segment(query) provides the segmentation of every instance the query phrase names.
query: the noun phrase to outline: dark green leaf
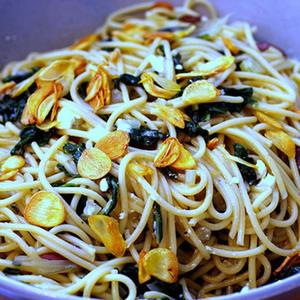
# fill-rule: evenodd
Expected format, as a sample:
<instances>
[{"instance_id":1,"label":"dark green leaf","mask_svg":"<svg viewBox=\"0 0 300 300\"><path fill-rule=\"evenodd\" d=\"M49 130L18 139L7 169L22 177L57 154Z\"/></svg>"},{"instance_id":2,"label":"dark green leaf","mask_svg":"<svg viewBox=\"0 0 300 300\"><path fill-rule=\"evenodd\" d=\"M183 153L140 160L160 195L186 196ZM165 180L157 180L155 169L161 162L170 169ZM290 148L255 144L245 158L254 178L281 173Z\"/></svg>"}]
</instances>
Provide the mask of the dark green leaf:
<instances>
[{"instance_id":1,"label":"dark green leaf","mask_svg":"<svg viewBox=\"0 0 300 300\"><path fill-rule=\"evenodd\" d=\"M208 41L212 41L212 37L207 34L203 34L205 35L198 36L198 38L203 39Z\"/></svg>"},{"instance_id":2,"label":"dark green leaf","mask_svg":"<svg viewBox=\"0 0 300 300\"><path fill-rule=\"evenodd\" d=\"M153 226L157 242L160 243L163 237L163 224L161 210L160 205L155 202L153 206Z\"/></svg>"},{"instance_id":3,"label":"dark green leaf","mask_svg":"<svg viewBox=\"0 0 300 300\"><path fill-rule=\"evenodd\" d=\"M149 149L155 149L157 145L157 143L160 139L164 139L168 137L168 135L162 133L157 130L153 130L145 128L146 127L142 127L138 129L132 128L129 134L130 136L130 145L136 147L136 148Z\"/></svg>"},{"instance_id":4,"label":"dark green leaf","mask_svg":"<svg viewBox=\"0 0 300 300\"><path fill-rule=\"evenodd\" d=\"M47 131L40 130L40 129L33 125L25 127L21 132L20 135L20 141L15 145L11 151L11 155L23 155L25 150L25 147L35 141L36 142L41 146L42 146L48 143L50 138L53 133L53 130Z\"/></svg>"},{"instance_id":5,"label":"dark green leaf","mask_svg":"<svg viewBox=\"0 0 300 300\"><path fill-rule=\"evenodd\" d=\"M193 137L200 135L206 140L207 140L209 136L209 132L201 127L199 124L193 121L186 121L185 123L185 127L183 130L183 132L187 134L188 136Z\"/></svg>"},{"instance_id":6,"label":"dark green leaf","mask_svg":"<svg viewBox=\"0 0 300 300\"><path fill-rule=\"evenodd\" d=\"M21 273L19 269L17 269L6 267L8 268L3 269L3 271L1 271L5 274L10 275L20 275Z\"/></svg>"},{"instance_id":7,"label":"dark green leaf","mask_svg":"<svg viewBox=\"0 0 300 300\"><path fill-rule=\"evenodd\" d=\"M131 86L135 86L139 85L140 81L141 81L141 77L139 76L135 76L130 74L124 73L119 78L113 79L114 84L115 88L118 88L120 83L124 83L126 85Z\"/></svg>"},{"instance_id":8,"label":"dark green leaf","mask_svg":"<svg viewBox=\"0 0 300 300\"><path fill-rule=\"evenodd\" d=\"M110 175L106 177L107 182L110 190L112 194L110 199L107 203L103 208L101 212L102 214L107 215L108 215L113 211L117 204L118 200L118 190L119 188L118 183L116 178Z\"/></svg>"},{"instance_id":9,"label":"dark green leaf","mask_svg":"<svg viewBox=\"0 0 300 300\"><path fill-rule=\"evenodd\" d=\"M173 33L171 32L182 31L186 30L190 27L188 26L175 26L173 27L167 27L159 29L158 32L169 32Z\"/></svg>"},{"instance_id":10,"label":"dark green leaf","mask_svg":"<svg viewBox=\"0 0 300 300\"><path fill-rule=\"evenodd\" d=\"M176 180L177 180L179 175L178 174L176 171L168 167L164 167L166 168L161 168L160 171L166 176L171 179Z\"/></svg>"},{"instance_id":11,"label":"dark green leaf","mask_svg":"<svg viewBox=\"0 0 300 300\"><path fill-rule=\"evenodd\" d=\"M176 74L179 73L183 72L185 71L182 63L182 58L180 54L180 53L175 54L177 55L173 55L173 61L174 67Z\"/></svg>"},{"instance_id":12,"label":"dark green leaf","mask_svg":"<svg viewBox=\"0 0 300 300\"><path fill-rule=\"evenodd\" d=\"M252 168L239 163L238 162L238 166L242 175L243 179L251 185L255 184L257 181L257 176L255 170ZM249 157L249 155L247 150L243 145L236 143L234 145L234 155L250 163L254 164L255 162L253 158Z\"/></svg>"},{"instance_id":13,"label":"dark green leaf","mask_svg":"<svg viewBox=\"0 0 300 300\"><path fill-rule=\"evenodd\" d=\"M63 149L64 153L72 155L73 159L77 166L77 164L79 159L82 153L85 149L86 148L84 143L77 144L69 142L67 142L63 147Z\"/></svg>"},{"instance_id":14,"label":"dark green leaf","mask_svg":"<svg viewBox=\"0 0 300 300\"><path fill-rule=\"evenodd\" d=\"M11 98L9 95L5 95L1 101L0 102L0 114L1 118L0 122L3 124L7 122L8 121L14 122L18 121L21 117L24 108L26 104L27 100L30 94L26 92L21 95L20 96L15 98Z\"/></svg>"},{"instance_id":15,"label":"dark green leaf","mask_svg":"<svg viewBox=\"0 0 300 300\"><path fill-rule=\"evenodd\" d=\"M66 169L62 164L58 163L57 166L57 167L60 171L64 172L66 176L74 178L79 177L80 177L79 174L73 174L69 173Z\"/></svg>"},{"instance_id":16,"label":"dark green leaf","mask_svg":"<svg viewBox=\"0 0 300 300\"><path fill-rule=\"evenodd\" d=\"M8 82L13 81L16 83L19 83L30 77L37 72L40 68L36 67L35 67L31 69L33 70L32 71L19 73L14 75L10 75L2 79L3 84L4 83Z\"/></svg>"}]
</instances>

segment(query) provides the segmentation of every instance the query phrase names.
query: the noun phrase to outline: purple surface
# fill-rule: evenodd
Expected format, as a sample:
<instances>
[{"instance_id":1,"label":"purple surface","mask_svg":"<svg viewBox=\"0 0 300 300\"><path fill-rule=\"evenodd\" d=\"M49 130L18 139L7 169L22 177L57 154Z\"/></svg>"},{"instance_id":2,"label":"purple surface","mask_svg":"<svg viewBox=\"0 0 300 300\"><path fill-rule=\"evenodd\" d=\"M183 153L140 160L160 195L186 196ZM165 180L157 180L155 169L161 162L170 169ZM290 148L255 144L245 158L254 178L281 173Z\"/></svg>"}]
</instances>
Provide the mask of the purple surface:
<instances>
[{"instance_id":1,"label":"purple surface","mask_svg":"<svg viewBox=\"0 0 300 300\"><path fill-rule=\"evenodd\" d=\"M29 53L35 51L45 51L62 47L69 45L76 39L93 31L100 26L107 14L127 4L141 2L137 0L113 0L107 1L99 0L0 0L0 67L9 61L23 59ZM232 13L232 19L247 21L258 26L259 30L257 35L260 40L267 40L283 48L291 56L300 58L300 40L298 30L300 26L300 1L296 0L245 0L241 1L233 0L211 0L221 14ZM218 298L226 300L270 299L274 300L291 299L300 299L300 274L280 282L262 287L245 294L239 294ZM13 299L27 300L32 299L49 300L55 298L45 291L39 289L39 296L32 287L18 283L13 283L9 280L0 278L0 294ZM80 299L77 297L70 297L67 299ZM176 3L180 1L170 1Z\"/></svg>"},{"instance_id":2,"label":"purple surface","mask_svg":"<svg viewBox=\"0 0 300 300\"><path fill-rule=\"evenodd\" d=\"M66 46L72 43L75 39L94 31L103 21L107 14L127 4L142 2L137 0L110 0L110 1L98 0L0 0L0 10L1 14L0 23L0 67L9 61L22 59L29 53L35 51L45 51ZM258 25L259 29L258 38L265 39L283 48L290 55L300 58L300 41L297 30L300 26L300 19L298 15L300 11L300 1L294 0L288 0L284 1L280 0L245 0L241 1L233 0L211 0L221 14L232 14L232 19L249 21L252 24ZM170 1L176 3L180 3L180 0Z\"/></svg>"}]
</instances>

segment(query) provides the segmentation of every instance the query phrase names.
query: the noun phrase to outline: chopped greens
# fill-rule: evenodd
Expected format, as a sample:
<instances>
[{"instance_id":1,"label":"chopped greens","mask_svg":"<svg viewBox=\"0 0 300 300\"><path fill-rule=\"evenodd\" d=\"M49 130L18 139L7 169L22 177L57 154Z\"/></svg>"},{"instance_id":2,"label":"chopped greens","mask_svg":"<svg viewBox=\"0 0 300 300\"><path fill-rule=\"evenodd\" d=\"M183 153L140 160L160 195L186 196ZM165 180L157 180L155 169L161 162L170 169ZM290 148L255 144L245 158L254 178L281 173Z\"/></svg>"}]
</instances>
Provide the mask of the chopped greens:
<instances>
[{"instance_id":1,"label":"chopped greens","mask_svg":"<svg viewBox=\"0 0 300 300\"><path fill-rule=\"evenodd\" d=\"M161 168L160 171L166 176L171 179L176 180L177 180L179 175L178 174L176 171L168 167L164 167L166 168Z\"/></svg>"},{"instance_id":2,"label":"chopped greens","mask_svg":"<svg viewBox=\"0 0 300 300\"><path fill-rule=\"evenodd\" d=\"M233 89L235 88L222 88L225 95L232 96L240 96L245 100L241 103L231 103L221 102L206 104L199 105L197 110L187 110L188 115L191 117L194 122L198 122L203 121L203 119L208 117L207 121L211 117L215 115L224 114L228 112L241 112L243 108L247 105L252 105L257 102L252 98L253 92L253 88Z\"/></svg>"},{"instance_id":3,"label":"chopped greens","mask_svg":"<svg viewBox=\"0 0 300 300\"><path fill-rule=\"evenodd\" d=\"M15 145L11 151L11 155L23 155L25 150L25 146L26 146L35 141L36 142L41 146L42 146L48 143L51 136L53 132L51 130L47 132L40 129L33 125L25 127L21 132L20 135L20 141Z\"/></svg>"},{"instance_id":4,"label":"chopped greens","mask_svg":"<svg viewBox=\"0 0 300 300\"><path fill-rule=\"evenodd\" d=\"M257 177L256 173L254 169L245 165L238 163L238 166L244 180L250 184L248 185L252 185L256 183L257 181ZM247 149L242 145L237 143L235 143L233 147L234 147L234 155L250 163L254 164L255 162L253 158L249 157L249 155Z\"/></svg>"},{"instance_id":5,"label":"chopped greens","mask_svg":"<svg viewBox=\"0 0 300 300\"><path fill-rule=\"evenodd\" d=\"M140 76L136 76L129 74L125 73L120 76L120 77L113 79L114 85L116 88L120 86L119 85L120 83L124 83L126 85L131 86L135 86L139 85L140 81L141 81L141 77Z\"/></svg>"},{"instance_id":6,"label":"chopped greens","mask_svg":"<svg viewBox=\"0 0 300 300\"><path fill-rule=\"evenodd\" d=\"M108 184L109 188L112 192L111 198L103 208L101 212L102 214L107 215L108 215L113 211L117 204L118 198L118 192L119 188L117 179L111 175L106 177L106 180Z\"/></svg>"},{"instance_id":7,"label":"chopped greens","mask_svg":"<svg viewBox=\"0 0 300 300\"><path fill-rule=\"evenodd\" d=\"M181 53L177 53L177 54L173 56L173 60L174 68L176 73L184 72L185 71L181 60L182 58L180 54Z\"/></svg>"},{"instance_id":8,"label":"chopped greens","mask_svg":"<svg viewBox=\"0 0 300 300\"><path fill-rule=\"evenodd\" d=\"M59 170L65 173L66 176L74 178L79 177L79 174L75 174L69 173L66 169L62 164L59 163L56 165Z\"/></svg>"},{"instance_id":9,"label":"chopped greens","mask_svg":"<svg viewBox=\"0 0 300 300\"><path fill-rule=\"evenodd\" d=\"M8 268L3 269L3 271L1 271L5 274L10 275L19 275L21 274L20 270L12 268L6 267Z\"/></svg>"},{"instance_id":10,"label":"chopped greens","mask_svg":"<svg viewBox=\"0 0 300 300\"><path fill-rule=\"evenodd\" d=\"M161 210L160 205L155 202L153 206L153 227L155 234L157 242L160 243L163 237L163 224Z\"/></svg>"},{"instance_id":11,"label":"chopped greens","mask_svg":"<svg viewBox=\"0 0 300 300\"><path fill-rule=\"evenodd\" d=\"M15 75L10 75L2 79L2 82L5 83L12 81L16 82L14 83L19 83L30 77L36 73L40 68L36 67L33 67L31 71L19 73Z\"/></svg>"},{"instance_id":12,"label":"chopped greens","mask_svg":"<svg viewBox=\"0 0 300 300\"><path fill-rule=\"evenodd\" d=\"M148 149L153 149L157 146L157 142L161 139L165 139L169 136L168 135L160 132L161 131L148 129L144 127L142 127L138 129L132 128L129 133L130 137L130 143L129 145L137 148Z\"/></svg>"},{"instance_id":13,"label":"chopped greens","mask_svg":"<svg viewBox=\"0 0 300 300\"><path fill-rule=\"evenodd\" d=\"M82 153L85 149L86 148L84 143L77 144L69 142L68 142L63 146L63 150L65 154L71 154L73 158L73 159L77 166L77 164L79 159Z\"/></svg>"},{"instance_id":14,"label":"chopped greens","mask_svg":"<svg viewBox=\"0 0 300 300\"><path fill-rule=\"evenodd\" d=\"M188 136L193 137L200 135L206 140L207 140L209 136L209 132L201 127L199 124L193 121L186 121L185 123L185 127L183 130L183 132L187 134Z\"/></svg>"},{"instance_id":15,"label":"chopped greens","mask_svg":"<svg viewBox=\"0 0 300 300\"><path fill-rule=\"evenodd\" d=\"M209 41L212 41L212 37L208 34L204 34L200 36L198 36L198 38Z\"/></svg>"},{"instance_id":16,"label":"chopped greens","mask_svg":"<svg viewBox=\"0 0 300 300\"><path fill-rule=\"evenodd\" d=\"M26 104L27 100L29 96L29 92L27 90L26 92L19 96L15 98L12 98L12 97L8 95L4 95L3 99L0 102L0 115L1 119L0 122L3 124L7 122L8 121L14 122L18 121L21 117L24 108Z\"/></svg>"},{"instance_id":17,"label":"chopped greens","mask_svg":"<svg viewBox=\"0 0 300 300\"><path fill-rule=\"evenodd\" d=\"M160 32L170 32L170 33L178 31L184 31L188 29L190 27L186 26L176 26L172 27L169 27L161 28L157 31Z\"/></svg>"}]
</instances>

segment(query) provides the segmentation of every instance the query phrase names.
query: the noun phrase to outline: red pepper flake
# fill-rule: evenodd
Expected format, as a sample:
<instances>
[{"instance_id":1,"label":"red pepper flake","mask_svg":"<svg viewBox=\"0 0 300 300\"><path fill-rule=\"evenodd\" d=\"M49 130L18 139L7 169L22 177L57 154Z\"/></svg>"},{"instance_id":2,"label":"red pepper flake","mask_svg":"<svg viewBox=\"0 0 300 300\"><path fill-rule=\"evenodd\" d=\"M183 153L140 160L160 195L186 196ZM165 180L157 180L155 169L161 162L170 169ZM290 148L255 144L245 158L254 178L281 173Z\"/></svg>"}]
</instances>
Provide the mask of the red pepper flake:
<instances>
[{"instance_id":1,"label":"red pepper flake","mask_svg":"<svg viewBox=\"0 0 300 300\"><path fill-rule=\"evenodd\" d=\"M286 267L288 267L299 266L300 262L300 253L298 252L299 253L295 253L291 256L286 257L281 265L274 271L274 275L278 274L279 273Z\"/></svg>"},{"instance_id":2,"label":"red pepper flake","mask_svg":"<svg viewBox=\"0 0 300 300\"><path fill-rule=\"evenodd\" d=\"M266 42L257 42L257 46L259 50L263 52L269 49L271 45L270 43Z\"/></svg>"},{"instance_id":3,"label":"red pepper flake","mask_svg":"<svg viewBox=\"0 0 300 300\"><path fill-rule=\"evenodd\" d=\"M47 260L66 260L66 258L57 253L52 252L54 253L49 253L41 254L40 257Z\"/></svg>"},{"instance_id":4,"label":"red pepper flake","mask_svg":"<svg viewBox=\"0 0 300 300\"><path fill-rule=\"evenodd\" d=\"M183 22L194 24L196 24L200 22L201 20L201 16L200 16L184 15L180 17L179 20Z\"/></svg>"},{"instance_id":5,"label":"red pepper flake","mask_svg":"<svg viewBox=\"0 0 300 300\"><path fill-rule=\"evenodd\" d=\"M161 1L157 1L159 2L155 2L152 7L155 8L165 8L171 10L175 9L174 8L172 4L167 2Z\"/></svg>"},{"instance_id":6,"label":"red pepper flake","mask_svg":"<svg viewBox=\"0 0 300 300\"><path fill-rule=\"evenodd\" d=\"M296 146L296 153L295 158L298 169L300 172L300 147L298 146Z\"/></svg>"},{"instance_id":7,"label":"red pepper flake","mask_svg":"<svg viewBox=\"0 0 300 300\"><path fill-rule=\"evenodd\" d=\"M285 57L287 56L285 52L280 48L279 47L272 44L268 42L264 42L266 41L262 42L257 42L257 46L259 50L263 52L268 50L271 46L272 47L276 49L281 52L281 54Z\"/></svg>"}]
</instances>

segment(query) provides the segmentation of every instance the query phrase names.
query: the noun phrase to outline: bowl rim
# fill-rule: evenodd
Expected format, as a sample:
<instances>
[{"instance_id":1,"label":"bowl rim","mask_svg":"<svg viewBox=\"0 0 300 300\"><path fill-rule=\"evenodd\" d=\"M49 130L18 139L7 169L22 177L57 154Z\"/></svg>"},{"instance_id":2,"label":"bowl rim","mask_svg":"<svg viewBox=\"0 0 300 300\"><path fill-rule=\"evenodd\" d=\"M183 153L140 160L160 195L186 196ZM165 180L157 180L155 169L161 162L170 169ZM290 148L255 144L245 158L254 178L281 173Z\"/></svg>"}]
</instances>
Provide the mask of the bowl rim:
<instances>
[{"instance_id":1,"label":"bowl rim","mask_svg":"<svg viewBox=\"0 0 300 300\"><path fill-rule=\"evenodd\" d=\"M34 299L38 296L43 297L39 300L51 300L64 299L69 300L92 299L96 298L89 298L70 295L63 296L59 295L55 295L54 291L45 290L17 281L13 279L2 276L0 278L0 294L7 297L14 299ZM281 295L294 289L299 286L300 280L300 274L297 274L290 277L256 288L244 293L236 293L228 295L223 296L213 297L210 299L223 300L233 300L250 299L254 299L258 300ZM49 294L54 293L51 295Z\"/></svg>"}]
</instances>

